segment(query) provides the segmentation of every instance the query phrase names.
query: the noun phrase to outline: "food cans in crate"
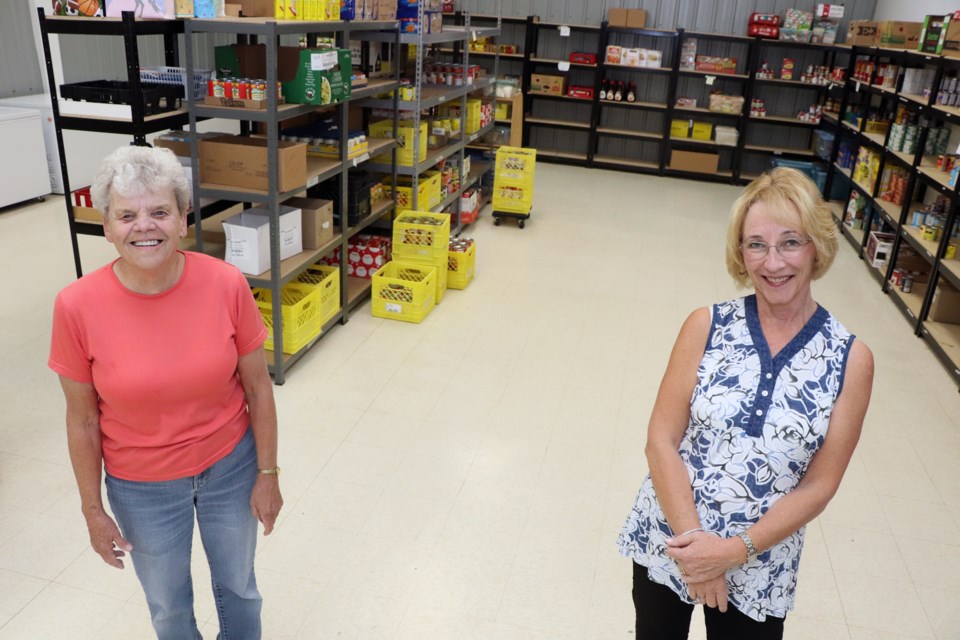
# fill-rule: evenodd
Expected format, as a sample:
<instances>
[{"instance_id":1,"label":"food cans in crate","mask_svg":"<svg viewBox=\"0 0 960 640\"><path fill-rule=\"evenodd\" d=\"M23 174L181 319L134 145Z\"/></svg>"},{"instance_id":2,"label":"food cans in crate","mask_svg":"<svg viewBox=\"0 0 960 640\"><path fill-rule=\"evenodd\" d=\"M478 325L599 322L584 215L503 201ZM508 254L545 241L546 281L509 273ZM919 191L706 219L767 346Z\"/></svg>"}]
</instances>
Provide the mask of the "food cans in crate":
<instances>
[{"instance_id":1,"label":"food cans in crate","mask_svg":"<svg viewBox=\"0 0 960 640\"><path fill-rule=\"evenodd\" d=\"M448 256L448 279L447 286L452 289L464 290L475 275L476 245L475 240L468 238L451 241Z\"/></svg>"},{"instance_id":2,"label":"food cans in crate","mask_svg":"<svg viewBox=\"0 0 960 640\"><path fill-rule=\"evenodd\" d=\"M375 272L372 278L371 308L373 316L410 322L419 323L430 313L435 305L436 285L436 269L431 266L405 262L391 261Z\"/></svg>"}]
</instances>

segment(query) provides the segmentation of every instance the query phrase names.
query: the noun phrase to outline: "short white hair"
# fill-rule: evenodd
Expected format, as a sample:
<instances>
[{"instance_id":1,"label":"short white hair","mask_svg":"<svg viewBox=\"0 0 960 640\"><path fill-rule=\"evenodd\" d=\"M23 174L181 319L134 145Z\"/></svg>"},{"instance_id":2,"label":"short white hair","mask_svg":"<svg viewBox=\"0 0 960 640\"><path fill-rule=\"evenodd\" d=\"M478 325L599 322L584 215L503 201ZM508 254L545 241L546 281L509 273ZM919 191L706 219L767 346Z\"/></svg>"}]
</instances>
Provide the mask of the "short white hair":
<instances>
[{"instance_id":1,"label":"short white hair","mask_svg":"<svg viewBox=\"0 0 960 640\"><path fill-rule=\"evenodd\" d=\"M184 169L172 151L168 149L139 146L125 146L117 149L103 159L91 189L92 205L106 217L113 192L126 197L134 197L147 193L158 193L168 190L172 191L181 216L191 209L191 186L184 173Z\"/></svg>"}]
</instances>

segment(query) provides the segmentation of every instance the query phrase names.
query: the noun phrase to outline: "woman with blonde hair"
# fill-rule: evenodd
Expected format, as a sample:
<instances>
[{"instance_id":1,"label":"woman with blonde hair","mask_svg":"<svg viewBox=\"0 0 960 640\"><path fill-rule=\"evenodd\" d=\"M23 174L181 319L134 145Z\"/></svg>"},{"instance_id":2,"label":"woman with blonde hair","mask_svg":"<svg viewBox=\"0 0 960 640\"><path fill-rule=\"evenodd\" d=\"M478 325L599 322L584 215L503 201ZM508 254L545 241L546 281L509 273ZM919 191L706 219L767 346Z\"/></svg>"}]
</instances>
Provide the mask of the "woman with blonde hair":
<instances>
[{"instance_id":1,"label":"woman with blonde hair","mask_svg":"<svg viewBox=\"0 0 960 640\"><path fill-rule=\"evenodd\" d=\"M754 294L694 311L684 323L671 355L649 422L646 454L650 469L618 540L621 553L633 560L637 640L686 639L694 605L704 604L708 639L782 639L784 619L793 606L805 525L821 513L836 492L859 439L872 388L873 360L870 350L812 298L811 283L828 272L837 251L837 228L813 181L794 169L777 168L753 181L734 204L727 236L727 270L739 286L753 286Z\"/></svg>"}]
</instances>

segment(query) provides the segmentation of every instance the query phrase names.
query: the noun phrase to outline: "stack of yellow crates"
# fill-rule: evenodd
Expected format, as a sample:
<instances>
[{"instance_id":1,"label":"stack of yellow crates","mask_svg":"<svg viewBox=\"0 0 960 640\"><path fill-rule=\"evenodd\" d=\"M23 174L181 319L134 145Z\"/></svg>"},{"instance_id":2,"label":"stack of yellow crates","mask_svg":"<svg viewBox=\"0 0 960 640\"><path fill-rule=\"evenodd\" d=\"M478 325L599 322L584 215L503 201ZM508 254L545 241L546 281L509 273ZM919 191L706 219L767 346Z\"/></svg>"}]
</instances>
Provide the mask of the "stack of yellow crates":
<instances>
[{"instance_id":1,"label":"stack of yellow crates","mask_svg":"<svg viewBox=\"0 0 960 640\"><path fill-rule=\"evenodd\" d=\"M436 304L441 301L447 288L448 254L450 235L450 216L446 214L437 214L421 211L405 211L394 221L392 254L394 260L405 264L429 266L436 268Z\"/></svg>"}]
</instances>

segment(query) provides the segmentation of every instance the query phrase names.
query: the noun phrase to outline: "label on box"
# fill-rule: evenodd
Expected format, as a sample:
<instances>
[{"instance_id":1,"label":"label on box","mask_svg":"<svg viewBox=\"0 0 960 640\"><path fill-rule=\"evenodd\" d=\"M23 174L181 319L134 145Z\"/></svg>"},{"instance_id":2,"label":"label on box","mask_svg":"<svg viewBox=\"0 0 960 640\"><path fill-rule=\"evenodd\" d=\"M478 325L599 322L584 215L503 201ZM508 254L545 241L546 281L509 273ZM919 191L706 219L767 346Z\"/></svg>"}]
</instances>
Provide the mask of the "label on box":
<instances>
[{"instance_id":1,"label":"label on box","mask_svg":"<svg viewBox=\"0 0 960 640\"><path fill-rule=\"evenodd\" d=\"M295 246L298 233L301 230L298 228L294 228L292 229L282 229L280 234L281 246L286 248Z\"/></svg>"},{"instance_id":2,"label":"label on box","mask_svg":"<svg viewBox=\"0 0 960 640\"><path fill-rule=\"evenodd\" d=\"M241 259L249 256L251 250L249 241L245 239L228 239L227 244L227 249L229 257L236 259Z\"/></svg>"},{"instance_id":3,"label":"label on box","mask_svg":"<svg viewBox=\"0 0 960 640\"><path fill-rule=\"evenodd\" d=\"M393 313L402 313L402 305L391 303L385 303L385 311Z\"/></svg>"},{"instance_id":4,"label":"label on box","mask_svg":"<svg viewBox=\"0 0 960 640\"><path fill-rule=\"evenodd\" d=\"M336 50L335 50L325 52L315 53L310 54L310 69L313 71L322 71L331 69L337 66L338 60L338 55Z\"/></svg>"},{"instance_id":5,"label":"label on box","mask_svg":"<svg viewBox=\"0 0 960 640\"><path fill-rule=\"evenodd\" d=\"M815 15L821 18L843 18L844 14L844 6L841 4L817 4Z\"/></svg>"}]
</instances>

